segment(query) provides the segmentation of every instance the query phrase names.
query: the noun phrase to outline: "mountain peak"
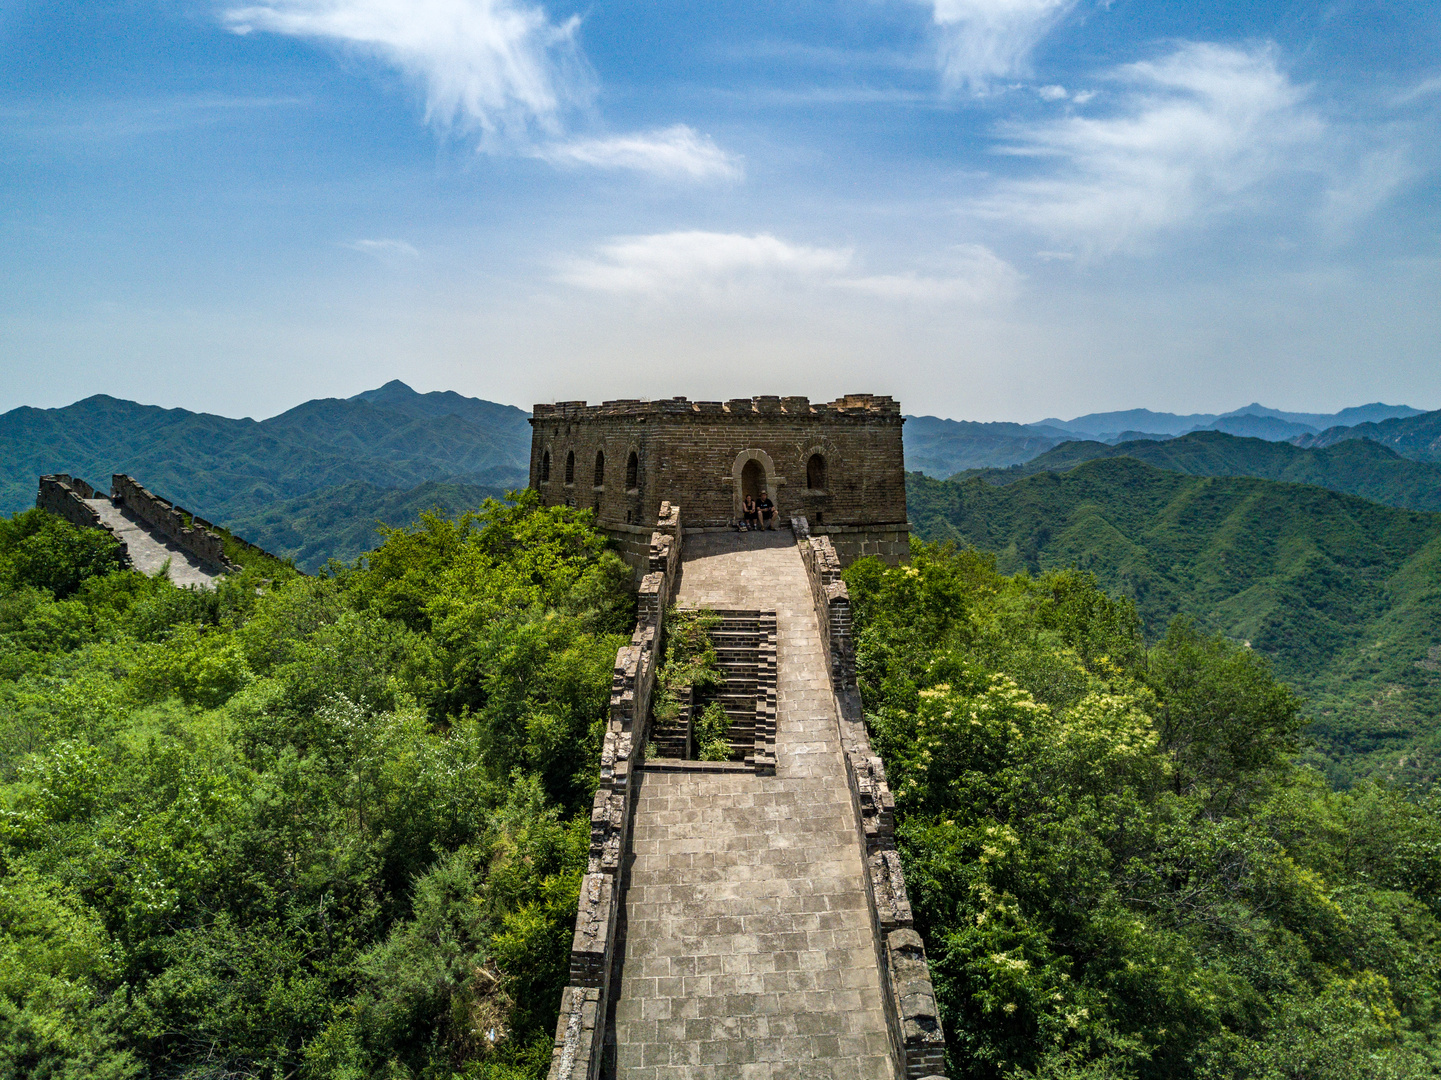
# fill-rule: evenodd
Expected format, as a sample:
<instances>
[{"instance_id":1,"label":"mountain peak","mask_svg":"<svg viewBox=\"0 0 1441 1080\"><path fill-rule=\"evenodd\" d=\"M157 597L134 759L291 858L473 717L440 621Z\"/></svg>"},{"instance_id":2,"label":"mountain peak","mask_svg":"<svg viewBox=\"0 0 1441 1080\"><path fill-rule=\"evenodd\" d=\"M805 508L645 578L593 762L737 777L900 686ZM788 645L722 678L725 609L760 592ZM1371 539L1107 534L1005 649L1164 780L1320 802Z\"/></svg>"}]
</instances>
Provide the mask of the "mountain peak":
<instances>
[{"instance_id":1,"label":"mountain peak","mask_svg":"<svg viewBox=\"0 0 1441 1080\"><path fill-rule=\"evenodd\" d=\"M358 400L372 402L379 400L394 400L398 398L407 398L420 396L412 387L398 379L392 379L380 387L362 392L353 396L350 400Z\"/></svg>"}]
</instances>

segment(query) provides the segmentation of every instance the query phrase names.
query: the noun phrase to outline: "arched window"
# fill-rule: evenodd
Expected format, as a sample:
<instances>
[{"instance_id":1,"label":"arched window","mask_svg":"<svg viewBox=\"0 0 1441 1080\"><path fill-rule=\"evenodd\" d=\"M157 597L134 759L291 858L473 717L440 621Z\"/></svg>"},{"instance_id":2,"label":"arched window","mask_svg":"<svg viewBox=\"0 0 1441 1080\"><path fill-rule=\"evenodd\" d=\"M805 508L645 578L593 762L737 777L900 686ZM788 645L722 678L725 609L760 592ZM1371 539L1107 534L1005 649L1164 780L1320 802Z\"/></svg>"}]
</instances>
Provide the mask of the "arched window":
<instances>
[{"instance_id":1,"label":"arched window","mask_svg":"<svg viewBox=\"0 0 1441 1080\"><path fill-rule=\"evenodd\" d=\"M814 490L823 490L826 485L826 461L820 453L815 453L810 456L806 466L807 488Z\"/></svg>"},{"instance_id":2,"label":"arched window","mask_svg":"<svg viewBox=\"0 0 1441 1080\"><path fill-rule=\"evenodd\" d=\"M636 452L632 451L627 460L625 486L628 491L635 491L638 487L638 456Z\"/></svg>"},{"instance_id":3,"label":"arched window","mask_svg":"<svg viewBox=\"0 0 1441 1080\"><path fill-rule=\"evenodd\" d=\"M575 458L574 451L569 451L567 457L565 471L565 483L572 486L574 482Z\"/></svg>"},{"instance_id":4,"label":"arched window","mask_svg":"<svg viewBox=\"0 0 1441 1080\"><path fill-rule=\"evenodd\" d=\"M551 464L551 456L549 450L546 450L543 455L541 466L541 473L540 478L542 483L549 482L550 478Z\"/></svg>"},{"instance_id":5,"label":"arched window","mask_svg":"<svg viewBox=\"0 0 1441 1080\"><path fill-rule=\"evenodd\" d=\"M604 473L605 465L603 452L598 451L595 458L594 477L594 485L598 487L603 485L604 481Z\"/></svg>"}]
</instances>

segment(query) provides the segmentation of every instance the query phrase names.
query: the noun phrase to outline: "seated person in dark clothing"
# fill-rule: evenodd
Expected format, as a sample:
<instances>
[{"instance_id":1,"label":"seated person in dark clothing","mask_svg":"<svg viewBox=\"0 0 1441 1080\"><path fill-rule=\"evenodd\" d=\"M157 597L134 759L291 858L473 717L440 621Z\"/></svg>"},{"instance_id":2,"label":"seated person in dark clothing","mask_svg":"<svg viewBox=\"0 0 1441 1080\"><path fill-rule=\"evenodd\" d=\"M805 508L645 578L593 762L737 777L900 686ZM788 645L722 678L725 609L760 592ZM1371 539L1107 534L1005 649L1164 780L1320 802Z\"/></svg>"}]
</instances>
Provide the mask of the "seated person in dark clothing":
<instances>
[{"instance_id":1,"label":"seated person in dark clothing","mask_svg":"<svg viewBox=\"0 0 1441 1080\"><path fill-rule=\"evenodd\" d=\"M769 497L768 493L763 492L756 504L759 515L759 520L762 528L775 529L775 515L776 509L774 504Z\"/></svg>"},{"instance_id":2,"label":"seated person in dark clothing","mask_svg":"<svg viewBox=\"0 0 1441 1080\"><path fill-rule=\"evenodd\" d=\"M740 527L742 531L760 529L760 513L755 500L752 496L746 495L743 501L742 512L742 523Z\"/></svg>"}]
</instances>

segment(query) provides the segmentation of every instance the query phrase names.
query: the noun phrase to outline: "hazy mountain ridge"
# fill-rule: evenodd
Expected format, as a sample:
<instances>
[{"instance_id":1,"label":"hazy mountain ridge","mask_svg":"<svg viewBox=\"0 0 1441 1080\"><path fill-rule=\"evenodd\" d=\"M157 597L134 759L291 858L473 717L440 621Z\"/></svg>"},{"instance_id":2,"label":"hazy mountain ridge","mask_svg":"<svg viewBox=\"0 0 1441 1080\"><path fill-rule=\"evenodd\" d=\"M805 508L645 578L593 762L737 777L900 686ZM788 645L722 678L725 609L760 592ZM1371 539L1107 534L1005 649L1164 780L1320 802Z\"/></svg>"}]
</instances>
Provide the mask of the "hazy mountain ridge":
<instances>
[{"instance_id":1,"label":"hazy mountain ridge","mask_svg":"<svg viewBox=\"0 0 1441 1080\"><path fill-rule=\"evenodd\" d=\"M1305 448L1285 442L1239 437L1216 431L1201 431L1162 441L1136 440L1111 445L1094 441L1066 442L1022 464L1003 469L969 470L954 475L955 480L978 478L990 484L1009 484L1044 471L1067 471L1088 460L1131 456L1155 467L1195 476L1248 476L1284 482L1310 484L1399 508L1441 512L1441 464L1400 457L1394 450L1367 439L1345 440L1324 448Z\"/></svg>"},{"instance_id":2,"label":"hazy mountain ridge","mask_svg":"<svg viewBox=\"0 0 1441 1080\"><path fill-rule=\"evenodd\" d=\"M33 504L36 478L43 473L68 472L104 486L113 472L133 473L152 489L226 525L281 502L314 492L360 482L380 488L408 490L430 481L451 480L495 489L523 485L528 477L530 430L526 411L449 392L420 395L398 380L348 399L315 399L262 422L149 406L98 395L55 410L20 408L0 416L0 512L12 512Z\"/></svg>"},{"instance_id":3,"label":"hazy mountain ridge","mask_svg":"<svg viewBox=\"0 0 1441 1080\"><path fill-rule=\"evenodd\" d=\"M1363 423L1347 427L1332 427L1316 435L1295 440L1298 445L1305 447L1324 447L1351 440L1365 439L1387 447L1403 456L1423 461L1441 462L1441 409L1410 417Z\"/></svg>"},{"instance_id":4,"label":"hazy mountain ridge","mask_svg":"<svg viewBox=\"0 0 1441 1080\"><path fill-rule=\"evenodd\" d=\"M1140 409L1088 414L1067 421L1051 417L1033 424L989 423L947 420L931 416L908 416L904 434L908 467L940 479L970 469L1001 468L1024 463L1066 442L1081 439L1110 444L1141 440L1161 441L1199 431L1214 430L1241 437L1261 438L1270 441L1300 441L1325 435L1333 442L1358 436L1341 436L1340 431L1353 431L1356 424L1395 423L1428 414L1404 405L1394 406L1378 402L1344 409L1334 414L1287 413L1254 403L1226 414L1172 414ZM1396 446L1401 455L1441 461L1441 429L1436 434L1436 458L1426 458Z\"/></svg>"},{"instance_id":5,"label":"hazy mountain ridge","mask_svg":"<svg viewBox=\"0 0 1441 1080\"><path fill-rule=\"evenodd\" d=\"M1441 775L1441 677L1436 676L1432 650L1441 645L1441 515L1392 508L1318 487L1247 477L1197 477L1160 469L1125 456L1084 462L1067 472L1046 471L1006 485L936 480L910 472L907 486L914 536L929 540L949 540L995 553L1002 572L1047 570L1074 565L1094 573L1106 591L1133 599L1153 638L1178 614L1192 615L1202 627L1247 643L1272 658L1278 673L1308 698L1317 762L1336 783L1377 772L1426 783Z\"/></svg>"}]
</instances>

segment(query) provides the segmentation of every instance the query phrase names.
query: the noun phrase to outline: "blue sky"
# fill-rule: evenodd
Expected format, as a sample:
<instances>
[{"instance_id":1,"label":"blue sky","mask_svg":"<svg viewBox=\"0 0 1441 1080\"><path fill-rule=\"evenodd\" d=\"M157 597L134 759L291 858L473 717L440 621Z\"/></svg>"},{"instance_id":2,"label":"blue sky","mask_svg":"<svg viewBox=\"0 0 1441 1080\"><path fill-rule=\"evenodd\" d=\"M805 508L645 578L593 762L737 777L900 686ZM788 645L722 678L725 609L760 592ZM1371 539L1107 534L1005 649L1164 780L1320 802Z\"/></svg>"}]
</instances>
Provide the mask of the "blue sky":
<instances>
[{"instance_id":1,"label":"blue sky","mask_svg":"<svg viewBox=\"0 0 1441 1080\"><path fill-rule=\"evenodd\" d=\"M833 2L532 4L526 0L257 0L54 4L0 0L0 407L62 404L96 392L235 415L266 416L312 396L348 395L392 378L522 405L560 398L891 392L908 412L1018 421L1120 407L1219 412L1251 401L1315 412L1373 400L1441 408L1441 11L1435 3L1097 3L1092 0L837 0Z\"/></svg>"}]
</instances>

